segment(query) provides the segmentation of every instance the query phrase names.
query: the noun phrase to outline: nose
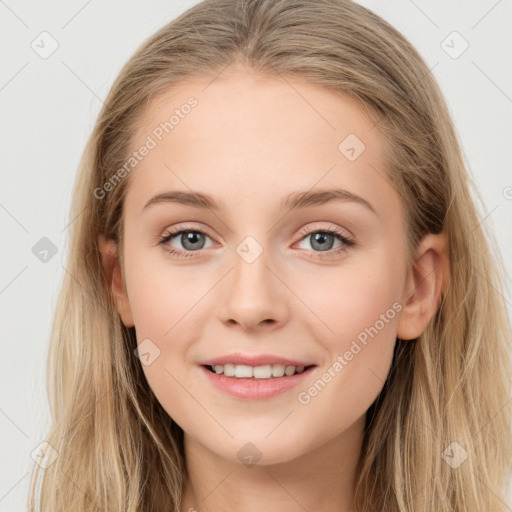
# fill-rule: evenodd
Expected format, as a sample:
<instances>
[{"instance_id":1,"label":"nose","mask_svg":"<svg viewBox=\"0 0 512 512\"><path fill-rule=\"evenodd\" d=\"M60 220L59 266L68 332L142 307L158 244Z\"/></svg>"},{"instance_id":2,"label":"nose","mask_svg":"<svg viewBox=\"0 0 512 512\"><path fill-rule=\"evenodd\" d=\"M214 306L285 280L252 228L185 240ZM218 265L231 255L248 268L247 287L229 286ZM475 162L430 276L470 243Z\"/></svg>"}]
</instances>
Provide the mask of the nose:
<instances>
[{"instance_id":1,"label":"nose","mask_svg":"<svg viewBox=\"0 0 512 512\"><path fill-rule=\"evenodd\" d=\"M264 250L261 255L254 261L250 262L246 261L236 253L233 259L233 268L226 278L226 282L222 290L220 301L219 315L222 322L233 325L238 325L246 330L266 330L271 331L282 327L287 321L289 314L287 302L290 293L283 282L284 281L270 265Z\"/></svg>"}]
</instances>

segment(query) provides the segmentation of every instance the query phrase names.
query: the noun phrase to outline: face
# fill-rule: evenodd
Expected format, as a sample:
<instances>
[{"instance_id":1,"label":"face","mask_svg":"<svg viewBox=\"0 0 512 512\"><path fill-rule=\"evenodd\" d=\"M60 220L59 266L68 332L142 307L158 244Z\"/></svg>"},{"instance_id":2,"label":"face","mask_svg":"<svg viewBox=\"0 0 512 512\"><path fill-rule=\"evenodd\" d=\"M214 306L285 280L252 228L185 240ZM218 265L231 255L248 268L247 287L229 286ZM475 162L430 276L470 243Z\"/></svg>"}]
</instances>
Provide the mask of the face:
<instances>
[{"instance_id":1,"label":"face","mask_svg":"<svg viewBox=\"0 0 512 512\"><path fill-rule=\"evenodd\" d=\"M396 336L406 339L412 328L421 331L425 324L407 313L414 303L414 284L406 273L403 214L400 199L387 179L383 157L383 140L366 110L354 100L297 79L263 78L246 69L233 68L214 79L200 76L187 80L153 101L140 118L133 148L141 157L132 171L124 206L123 272L114 277L112 286L124 324L135 327L141 361L148 382L162 406L193 440L210 452L228 460L241 461L241 449L259 451L262 465L288 461L335 440L363 421L366 412L382 388L390 368ZM254 367L286 359L310 367L296 377L245 380L211 373L203 365L210 360L235 361L234 355L271 357L255 362ZM209 196L214 204L185 196L193 192ZM281 383L294 378L293 386ZM339 192L318 195L331 189Z\"/></svg>"}]
</instances>

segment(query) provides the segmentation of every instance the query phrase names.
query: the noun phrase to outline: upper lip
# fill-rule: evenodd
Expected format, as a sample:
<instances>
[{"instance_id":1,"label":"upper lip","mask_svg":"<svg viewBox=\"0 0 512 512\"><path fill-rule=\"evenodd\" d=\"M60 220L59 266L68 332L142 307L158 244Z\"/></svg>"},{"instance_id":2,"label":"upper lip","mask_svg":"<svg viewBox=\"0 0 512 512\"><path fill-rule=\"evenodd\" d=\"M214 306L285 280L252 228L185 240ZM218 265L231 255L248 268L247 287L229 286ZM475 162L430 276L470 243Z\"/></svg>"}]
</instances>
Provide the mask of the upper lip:
<instances>
[{"instance_id":1,"label":"upper lip","mask_svg":"<svg viewBox=\"0 0 512 512\"><path fill-rule=\"evenodd\" d=\"M305 367L314 365L313 363L285 358L275 355L266 354L254 355L244 355L239 353L235 353L207 360L202 362L201 365L206 366L210 366L230 364L252 366L254 367L259 366L280 364L286 366Z\"/></svg>"}]
</instances>

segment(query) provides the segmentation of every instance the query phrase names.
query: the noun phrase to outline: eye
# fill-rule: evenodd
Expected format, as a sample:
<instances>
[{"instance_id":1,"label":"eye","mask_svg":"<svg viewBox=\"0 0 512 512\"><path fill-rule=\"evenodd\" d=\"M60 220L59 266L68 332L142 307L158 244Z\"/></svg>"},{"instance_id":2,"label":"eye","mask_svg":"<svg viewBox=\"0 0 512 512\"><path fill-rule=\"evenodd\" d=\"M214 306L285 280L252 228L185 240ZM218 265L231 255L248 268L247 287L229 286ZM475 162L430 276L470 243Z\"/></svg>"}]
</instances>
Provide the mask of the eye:
<instances>
[{"instance_id":1,"label":"eye","mask_svg":"<svg viewBox=\"0 0 512 512\"><path fill-rule=\"evenodd\" d=\"M194 252L198 252L202 249L206 248L205 243L206 238L212 240L204 231L181 225L173 229L167 230L162 236L158 237L158 245L160 245L170 254L177 257L189 257L194 256ZM312 248L309 252L318 253L310 257L317 258L329 257L340 253L355 245L355 241L339 229L335 228L323 228L325 229L305 230L300 233L301 239L299 243L309 240ZM182 246L177 248L170 243L175 239ZM337 240L341 245L333 249L333 245Z\"/></svg>"},{"instance_id":2,"label":"eye","mask_svg":"<svg viewBox=\"0 0 512 512\"><path fill-rule=\"evenodd\" d=\"M158 238L158 244L164 247L165 250L169 253L179 257L186 257L193 256L193 252L196 252L201 249L205 248L205 238L211 238L205 233L198 229L186 229L182 226L178 226L177 228L165 232L162 236ZM177 238L177 241L182 247L177 249L168 243Z\"/></svg>"},{"instance_id":3,"label":"eye","mask_svg":"<svg viewBox=\"0 0 512 512\"><path fill-rule=\"evenodd\" d=\"M301 232L301 242L308 241L314 252L329 253L325 255L321 253L312 257L328 257L334 254L338 254L355 245L354 240L337 228L327 228L325 229L318 229ZM337 248L332 248L337 240L340 244Z\"/></svg>"}]
</instances>

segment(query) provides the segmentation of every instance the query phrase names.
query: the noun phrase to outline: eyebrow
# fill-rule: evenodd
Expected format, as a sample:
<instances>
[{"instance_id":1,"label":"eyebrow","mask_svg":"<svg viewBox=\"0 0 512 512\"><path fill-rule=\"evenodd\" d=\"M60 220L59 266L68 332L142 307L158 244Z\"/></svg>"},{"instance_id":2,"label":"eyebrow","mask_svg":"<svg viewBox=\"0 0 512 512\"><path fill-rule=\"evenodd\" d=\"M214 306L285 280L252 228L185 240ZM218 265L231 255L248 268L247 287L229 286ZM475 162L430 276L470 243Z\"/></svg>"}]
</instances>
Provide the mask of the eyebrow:
<instances>
[{"instance_id":1,"label":"eyebrow","mask_svg":"<svg viewBox=\"0 0 512 512\"><path fill-rule=\"evenodd\" d=\"M372 204L365 199L349 191L337 188L338 189L331 189L311 191L298 191L292 193L281 202L281 210L292 210L296 209L323 205L334 201L349 202L354 202L362 205L377 215L376 211ZM169 191L157 195L151 198L146 204L143 209L159 204L171 203L178 204L217 211L224 209L224 205L216 200L210 195L198 192L180 191Z\"/></svg>"}]
</instances>

